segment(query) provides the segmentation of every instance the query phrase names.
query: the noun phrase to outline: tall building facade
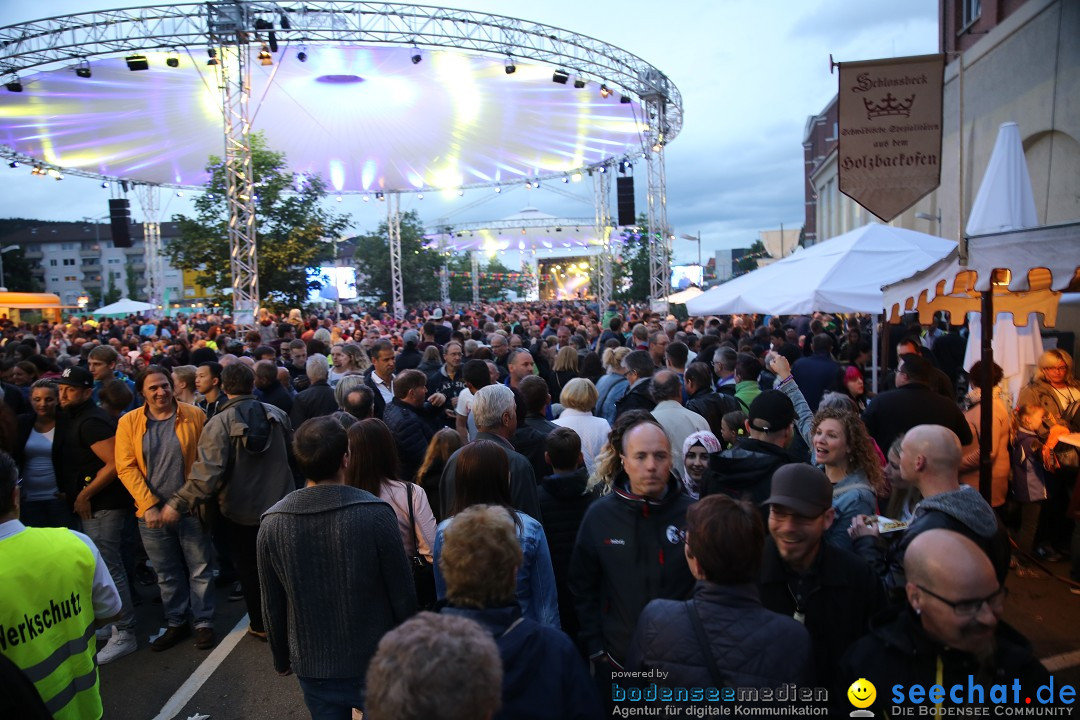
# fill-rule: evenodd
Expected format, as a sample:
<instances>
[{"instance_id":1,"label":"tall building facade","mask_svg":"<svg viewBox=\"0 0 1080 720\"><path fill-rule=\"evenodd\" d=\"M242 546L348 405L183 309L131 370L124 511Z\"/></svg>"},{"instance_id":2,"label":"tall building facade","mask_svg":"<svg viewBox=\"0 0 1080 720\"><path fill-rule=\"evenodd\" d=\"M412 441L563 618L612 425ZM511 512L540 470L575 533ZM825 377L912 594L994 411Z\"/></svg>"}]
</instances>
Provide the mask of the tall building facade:
<instances>
[{"instance_id":1,"label":"tall building facade","mask_svg":"<svg viewBox=\"0 0 1080 720\"><path fill-rule=\"evenodd\" d=\"M894 225L957 240L961 235L1002 123L1018 123L1041 225L1080 219L1080 3L1075 0L939 0L939 49L946 54L943 106L942 170L940 186L890 223ZM819 114L808 118L803 144L806 163L806 244L814 244L874 220L872 215L838 191L837 160L837 105L835 97Z\"/></svg>"}]
</instances>

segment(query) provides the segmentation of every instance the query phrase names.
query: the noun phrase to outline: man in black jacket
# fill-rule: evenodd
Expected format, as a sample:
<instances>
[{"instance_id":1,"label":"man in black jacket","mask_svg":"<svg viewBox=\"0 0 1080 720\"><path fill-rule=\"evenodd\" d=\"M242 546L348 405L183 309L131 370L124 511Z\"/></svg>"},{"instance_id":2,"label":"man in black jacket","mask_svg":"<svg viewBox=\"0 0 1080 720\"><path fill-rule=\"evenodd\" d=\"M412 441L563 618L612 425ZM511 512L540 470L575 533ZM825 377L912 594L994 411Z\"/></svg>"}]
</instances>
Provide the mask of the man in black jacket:
<instances>
[{"instance_id":1,"label":"man in black jacket","mask_svg":"<svg viewBox=\"0 0 1080 720\"><path fill-rule=\"evenodd\" d=\"M637 409L651 411L656 405L650 392L651 377L654 371L653 359L649 352L644 350L634 350L624 357L622 365L625 370L629 388L622 398L616 402L616 418L629 410Z\"/></svg>"},{"instance_id":2,"label":"man in black jacket","mask_svg":"<svg viewBox=\"0 0 1080 720\"><path fill-rule=\"evenodd\" d=\"M832 506L832 485L821 470L805 464L794 463L780 467L772 477L770 497L764 502L769 508L768 528L770 537L765 541L759 586L762 604L770 610L794 618L805 625L811 638L817 687L831 687L837 662L847 648L869 630L870 620L882 606L884 598L880 582L865 561L853 553L823 542L822 538L834 521L835 511Z\"/></svg>"},{"instance_id":3,"label":"man in black jacket","mask_svg":"<svg viewBox=\"0 0 1080 720\"><path fill-rule=\"evenodd\" d=\"M544 477L538 492L559 600L560 627L573 639L577 639L579 623L574 606L574 598L567 585L568 569L576 537L585 513L596 496L586 491L589 476L583 462L580 437L572 428L557 427L546 438L545 460L554 470L553 474Z\"/></svg>"},{"instance_id":4,"label":"man in black jacket","mask_svg":"<svg viewBox=\"0 0 1080 720\"><path fill-rule=\"evenodd\" d=\"M933 424L941 425L953 431L964 446L970 444L973 438L969 424L956 403L934 392L929 384L932 367L927 360L915 354L906 354L901 357L900 365L896 375L897 388L878 395L863 413L862 418L869 433L881 448L888 448L897 437L916 425Z\"/></svg>"},{"instance_id":5,"label":"man in black jacket","mask_svg":"<svg viewBox=\"0 0 1080 720\"><path fill-rule=\"evenodd\" d=\"M400 466L401 479L411 482L415 480L416 471L422 462L429 442L435 431L433 426L423 415L425 404L427 379L420 370L405 370L394 378L394 398L385 408L383 419L390 429L396 443Z\"/></svg>"},{"instance_id":6,"label":"man in black jacket","mask_svg":"<svg viewBox=\"0 0 1080 720\"><path fill-rule=\"evenodd\" d=\"M613 479L611 492L594 502L584 516L571 559L568 582L575 599L580 626L579 638L593 665L594 675L606 698L611 698L610 673L623 668L634 630L643 607L655 598L686 599L695 584L683 551L683 524L692 499L682 491L682 482L671 473L671 449L666 433L651 417L628 429L623 436L622 458L623 470Z\"/></svg>"},{"instance_id":7,"label":"man in black jacket","mask_svg":"<svg viewBox=\"0 0 1080 720\"><path fill-rule=\"evenodd\" d=\"M686 408L704 417L709 424L710 429L717 438L722 437L722 418L724 414L743 409L738 401L731 395L717 393L712 388L711 375L708 365L702 362L694 362L686 369L684 377L688 398L685 404Z\"/></svg>"},{"instance_id":8,"label":"man in black jacket","mask_svg":"<svg viewBox=\"0 0 1080 720\"><path fill-rule=\"evenodd\" d=\"M310 382L310 386L298 394L293 400L293 405L289 414L292 427L298 427L310 418L332 414L338 410L333 388L328 385L329 366L326 357L320 354L316 354L309 357L306 362L306 374Z\"/></svg>"},{"instance_id":9,"label":"man in black jacket","mask_svg":"<svg viewBox=\"0 0 1080 720\"><path fill-rule=\"evenodd\" d=\"M770 390L762 393L751 402L746 427L749 437L742 439L732 448L710 457L710 468L715 474L707 477L701 496L722 493L749 501L758 507L766 499L773 473L781 466L802 461L785 449L792 437L795 417L794 405L783 391Z\"/></svg>"},{"instance_id":10,"label":"man in black jacket","mask_svg":"<svg viewBox=\"0 0 1080 720\"><path fill-rule=\"evenodd\" d=\"M1051 682L1049 674L1039 662L1026 638L1000 620L1005 604L1005 590L984 552L968 538L948 530L934 529L920 535L910 546L904 562L907 578L904 606L875 620L871 633L855 643L840 662L830 696L835 701L833 716L846 716L849 710L847 688L863 677L877 688L877 698L870 706L876 717L914 715L938 705L940 716L956 714L959 707L1003 705L992 697L992 686L1006 686L1006 705L1018 702L1023 709L1024 698L1035 698L1037 689ZM1059 698L1041 696L1038 701L1057 706ZM931 686L945 688L936 700ZM1014 701L1014 684L1020 688Z\"/></svg>"}]
</instances>

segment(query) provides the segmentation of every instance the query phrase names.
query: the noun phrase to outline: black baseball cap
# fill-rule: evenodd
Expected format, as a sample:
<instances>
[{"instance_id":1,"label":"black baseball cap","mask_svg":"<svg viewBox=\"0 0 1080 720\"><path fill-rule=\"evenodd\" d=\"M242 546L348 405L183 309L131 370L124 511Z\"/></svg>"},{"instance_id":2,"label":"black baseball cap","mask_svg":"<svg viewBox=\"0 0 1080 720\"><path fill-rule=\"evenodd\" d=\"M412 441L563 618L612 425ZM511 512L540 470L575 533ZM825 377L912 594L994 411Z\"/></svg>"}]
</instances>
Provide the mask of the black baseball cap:
<instances>
[{"instance_id":1,"label":"black baseball cap","mask_svg":"<svg viewBox=\"0 0 1080 720\"><path fill-rule=\"evenodd\" d=\"M819 469L805 463L791 463L778 468L772 476L770 497L764 501L763 505L780 505L789 508L799 515L810 518L818 517L832 506L833 488L825 473Z\"/></svg>"},{"instance_id":2,"label":"black baseball cap","mask_svg":"<svg viewBox=\"0 0 1080 720\"><path fill-rule=\"evenodd\" d=\"M795 413L793 404L786 394L778 390L767 390L758 395L749 405L748 419L751 430L770 433L780 431L791 425L795 419Z\"/></svg>"},{"instance_id":3,"label":"black baseball cap","mask_svg":"<svg viewBox=\"0 0 1080 720\"><path fill-rule=\"evenodd\" d=\"M94 379L90 371L78 366L74 366L64 370L60 377L55 380L59 384L80 388L93 388L94 384Z\"/></svg>"}]
</instances>

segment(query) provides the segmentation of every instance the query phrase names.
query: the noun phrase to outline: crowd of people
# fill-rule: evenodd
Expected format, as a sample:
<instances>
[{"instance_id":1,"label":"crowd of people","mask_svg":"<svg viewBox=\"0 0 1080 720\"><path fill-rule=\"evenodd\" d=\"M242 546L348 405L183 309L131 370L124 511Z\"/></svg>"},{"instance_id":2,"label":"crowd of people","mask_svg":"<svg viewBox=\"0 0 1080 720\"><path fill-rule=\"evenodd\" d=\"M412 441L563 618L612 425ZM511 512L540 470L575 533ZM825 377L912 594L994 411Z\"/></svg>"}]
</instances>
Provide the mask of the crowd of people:
<instances>
[{"instance_id":1,"label":"crowd of people","mask_svg":"<svg viewBox=\"0 0 1080 720\"><path fill-rule=\"evenodd\" d=\"M246 605L252 641L267 642L275 671L296 675L312 718L348 718L355 707L371 718L596 718L611 712L646 670L675 703L675 689L815 687L846 713L847 687L859 677L878 686L1006 675L1039 684L1047 675L1022 636L1002 621L1008 578L1072 556L1073 593L1080 594L1080 503L1076 448L1061 439L1079 429L1080 388L1069 352L1049 349L1016 401L1004 391L983 399L980 386L1001 386L1001 368L978 363L964 373L962 328L905 326L889 354L882 392L869 392L869 319L823 316L674 319L633 306L536 303L411 310L402 321L377 313L310 314L260 312L254 329L239 332L228 317L207 314L3 325L0 364L0 716L94 718L102 716L97 667L138 651L134 606L156 586L166 627L147 649L160 653L188 640L202 650L214 647L216 587ZM987 500L978 490L979 437L991 432L993 490ZM993 402L993 428L981 428L981 402Z\"/></svg>"}]
</instances>

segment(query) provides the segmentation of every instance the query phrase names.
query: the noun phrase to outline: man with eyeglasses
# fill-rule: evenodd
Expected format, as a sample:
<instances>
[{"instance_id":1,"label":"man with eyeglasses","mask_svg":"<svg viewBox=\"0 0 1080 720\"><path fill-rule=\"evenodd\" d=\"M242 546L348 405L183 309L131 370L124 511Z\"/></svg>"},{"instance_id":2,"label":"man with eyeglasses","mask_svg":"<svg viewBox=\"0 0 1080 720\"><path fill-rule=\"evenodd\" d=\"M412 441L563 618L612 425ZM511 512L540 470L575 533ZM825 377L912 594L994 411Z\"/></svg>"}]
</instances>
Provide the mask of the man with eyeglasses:
<instances>
[{"instance_id":1,"label":"man with eyeglasses","mask_svg":"<svg viewBox=\"0 0 1080 720\"><path fill-rule=\"evenodd\" d=\"M781 467L772 475L770 496L764 503L768 508L768 531L763 553L759 590L763 607L802 622L810 633L817 686L832 687L837 662L849 646L869 630L870 620L882 606L884 598L880 582L863 559L853 553L821 541L836 517L832 503L833 488L824 472L807 464L793 463Z\"/></svg>"},{"instance_id":2,"label":"man with eyeglasses","mask_svg":"<svg viewBox=\"0 0 1080 720\"><path fill-rule=\"evenodd\" d=\"M877 688L877 699L869 709L877 713L894 712L894 707L907 707L913 715L916 703L924 711L935 705L940 716L950 708L992 705L991 685L1005 684L1010 705L1013 701L1013 683L1020 682L1019 703L1051 680L1049 674L1033 654L1029 643L1020 633L1000 620L1006 603L1006 589L997 578L993 565L980 547L962 534L943 529L933 529L920 534L909 546L904 561L906 575L905 604L875 619L871 632L855 643L840 662L831 695L837 703L834 711L848 714L847 689L856 679L865 678ZM932 685L944 689L938 694L932 693ZM908 692L920 685L922 692Z\"/></svg>"}]
</instances>

